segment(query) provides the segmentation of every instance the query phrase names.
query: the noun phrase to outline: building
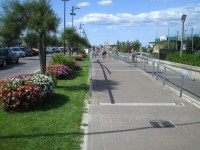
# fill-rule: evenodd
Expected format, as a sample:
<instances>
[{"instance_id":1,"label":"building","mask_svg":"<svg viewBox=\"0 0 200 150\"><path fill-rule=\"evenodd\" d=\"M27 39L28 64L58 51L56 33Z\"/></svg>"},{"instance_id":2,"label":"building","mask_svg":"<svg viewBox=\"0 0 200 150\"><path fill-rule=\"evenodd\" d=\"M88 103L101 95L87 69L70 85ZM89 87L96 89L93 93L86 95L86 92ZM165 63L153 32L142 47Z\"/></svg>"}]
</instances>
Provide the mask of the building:
<instances>
[{"instance_id":1,"label":"building","mask_svg":"<svg viewBox=\"0 0 200 150\"><path fill-rule=\"evenodd\" d=\"M167 36L163 35L165 36L161 36L158 38L156 38L154 42L149 42L149 45L153 48L153 52L151 53L154 53L158 58L163 57L161 58L165 58L167 54L175 51L179 51L180 50L181 42L181 35L175 35ZM189 36L186 35L184 38L183 43L183 50L186 50L186 46L185 42L186 40Z\"/></svg>"}]
</instances>

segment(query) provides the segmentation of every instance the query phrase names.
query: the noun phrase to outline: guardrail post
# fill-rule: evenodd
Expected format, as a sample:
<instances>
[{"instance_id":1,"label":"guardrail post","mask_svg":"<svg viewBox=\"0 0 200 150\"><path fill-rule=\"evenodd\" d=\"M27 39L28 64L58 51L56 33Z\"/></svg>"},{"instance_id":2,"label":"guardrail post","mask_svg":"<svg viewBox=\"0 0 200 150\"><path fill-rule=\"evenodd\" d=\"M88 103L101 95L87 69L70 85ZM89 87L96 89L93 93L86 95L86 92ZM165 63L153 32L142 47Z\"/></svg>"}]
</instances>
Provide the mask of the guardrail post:
<instances>
[{"instance_id":1,"label":"guardrail post","mask_svg":"<svg viewBox=\"0 0 200 150\"><path fill-rule=\"evenodd\" d=\"M144 71L146 71L145 61L145 57L143 57L144 61L143 60L144 66Z\"/></svg>"},{"instance_id":2,"label":"guardrail post","mask_svg":"<svg viewBox=\"0 0 200 150\"><path fill-rule=\"evenodd\" d=\"M135 67L137 67L137 54L135 57Z\"/></svg>"},{"instance_id":3,"label":"guardrail post","mask_svg":"<svg viewBox=\"0 0 200 150\"><path fill-rule=\"evenodd\" d=\"M163 81L163 87L165 85L166 75L166 67L164 67L164 68Z\"/></svg>"},{"instance_id":4,"label":"guardrail post","mask_svg":"<svg viewBox=\"0 0 200 150\"><path fill-rule=\"evenodd\" d=\"M92 52L91 50L90 57L90 97L92 97Z\"/></svg>"},{"instance_id":5,"label":"guardrail post","mask_svg":"<svg viewBox=\"0 0 200 150\"><path fill-rule=\"evenodd\" d=\"M159 64L157 64L157 71L156 80L158 80L158 76L159 68Z\"/></svg>"},{"instance_id":6,"label":"guardrail post","mask_svg":"<svg viewBox=\"0 0 200 150\"><path fill-rule=\"evenodd\" d=\"M181 83L180 88L180 97L182 97L183 84L184 80L184 76L182 75Z\"/></svg>"},{"instance_id":7,"label":"guardrail post","mask_svg":"<svg viewBox=\"0 0 200 150\"><path fill-rule=\"evenodd\" d=\"M154 76L155 72L154 74L155 70L155 63L153 61L153 66L152 77L154 77Z\"/></svg>"}]
</instances>

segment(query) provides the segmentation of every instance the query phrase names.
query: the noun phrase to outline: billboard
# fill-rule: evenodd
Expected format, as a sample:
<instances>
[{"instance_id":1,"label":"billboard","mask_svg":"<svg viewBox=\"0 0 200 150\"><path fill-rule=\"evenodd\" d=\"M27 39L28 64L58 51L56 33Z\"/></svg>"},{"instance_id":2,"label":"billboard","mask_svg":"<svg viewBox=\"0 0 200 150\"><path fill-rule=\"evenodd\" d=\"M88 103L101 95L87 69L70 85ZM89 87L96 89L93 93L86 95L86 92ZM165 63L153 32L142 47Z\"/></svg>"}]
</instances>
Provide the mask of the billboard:
<instances>
[{"instance_id":1,"label":"billboard","mask_svg":"<svg viewBox=\"0 0 200 150\"><path fill-rule=\"evenodd\" d=\"M160 41L167 41L167 37L165 36L160 36Z\"/></svg>"}]
</instances>

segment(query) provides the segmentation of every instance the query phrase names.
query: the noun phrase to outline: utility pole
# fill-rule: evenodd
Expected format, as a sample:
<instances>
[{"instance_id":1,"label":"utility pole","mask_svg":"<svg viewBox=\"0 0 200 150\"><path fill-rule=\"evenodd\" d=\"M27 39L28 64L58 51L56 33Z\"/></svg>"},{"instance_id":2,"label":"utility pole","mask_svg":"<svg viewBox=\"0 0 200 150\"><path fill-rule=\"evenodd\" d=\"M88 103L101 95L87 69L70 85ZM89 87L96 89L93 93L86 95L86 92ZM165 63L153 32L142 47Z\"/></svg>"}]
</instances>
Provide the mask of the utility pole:
<instances>
[{"instance_id":1,"label":"utility pole","mask_svg":"<svg viewBox=\"0 0 200 150\"><path fill-rule=\"evenodd\" d=\"M64 32L63 41L64 47L63 45L64 49L63 48L64 56L66 51L65 37L65 17L66 5L66 1L70 1L68 0L61 0L64 1Z\"/></svg>"},{"instance_id":2,"label":"utility pole","mask_svg":"<svg viewBox=\"0 0 200 150\"><path fill-rule=\"evenodd\" d=\"M71 11L73 11L69 14L72 15L72 29L73 27L73 16L77 15L74 13L74 10L79 9L81 8L73 6L72 7Z\"/></svg>"},{"instance_id":3,"label":"utility pole","mask_svg":"<svg viewBox=\"0 0 200 150\"><path fill-rule=\"evenodd\" d=\"M177 35L176 42L176 50L178 50L178 41L179 37L178 39L179 33L179 31L177 31Z\"/></svg>"},{"instance_id":4,"label":"utility pole","mask_svg":"<svg viewBox=\"0 0 200 150\"><path fill-rule=\"evenodd\" d=\"M181 57L182 56L183 46L184 38L183 40L184 36L184 23L187 15L183 14L181 18L182 26L182 32L181 43L180 56Z\"/></svg>"},{"instance_id":5,"label":"utility pole","mask_svg":"<svg viewBox=\"0 0 200 150\"><path fill-rule=\"evenodd\" d=\"M81 23L79 28L80 30L80 38L82 36L81 32L83 28L82 27L84 24Z\"/></svg>"}]
</instances>

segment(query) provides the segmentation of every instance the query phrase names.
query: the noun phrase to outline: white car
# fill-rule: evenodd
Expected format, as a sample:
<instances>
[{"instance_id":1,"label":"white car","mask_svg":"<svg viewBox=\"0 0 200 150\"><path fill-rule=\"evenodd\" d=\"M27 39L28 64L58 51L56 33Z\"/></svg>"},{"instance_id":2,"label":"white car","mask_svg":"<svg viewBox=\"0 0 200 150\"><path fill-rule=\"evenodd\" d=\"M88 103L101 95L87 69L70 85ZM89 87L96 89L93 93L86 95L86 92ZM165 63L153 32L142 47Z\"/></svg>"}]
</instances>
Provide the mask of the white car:
<instances>
[{"instance_id":1,"label":"white car","mask_svg":"<svg viewBox=\"0 0 200 150\"><path fill-rule=\"evenodd\" d=\"M25 57L25 52L21 50L20 49L15 47L12 47L10 48L12 52L20 57Z\"/></svg>"},{"instance_id":2,"label":"white car","mask_svg":"<svg viewBox=\"0 0 200 150\"><path fill-rule=\"evenodd\" d=\"M46 47L46 54L52 54L53 52L52 48L50 47Z\"/></svg>"}]
</instances>

